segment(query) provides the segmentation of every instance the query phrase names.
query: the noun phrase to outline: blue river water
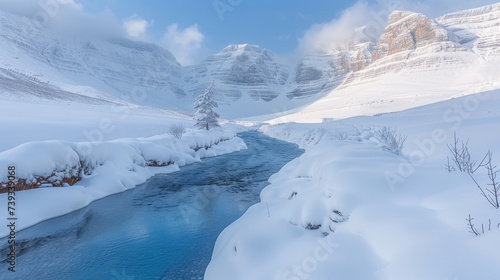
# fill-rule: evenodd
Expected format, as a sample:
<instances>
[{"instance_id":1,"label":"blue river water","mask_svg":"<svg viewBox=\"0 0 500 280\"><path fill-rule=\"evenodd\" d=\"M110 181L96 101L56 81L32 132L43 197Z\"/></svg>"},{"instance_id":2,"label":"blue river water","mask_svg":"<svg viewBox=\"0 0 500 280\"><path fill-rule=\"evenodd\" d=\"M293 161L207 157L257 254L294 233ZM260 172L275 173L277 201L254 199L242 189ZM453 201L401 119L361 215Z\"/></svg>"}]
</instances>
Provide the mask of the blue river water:
<instances>
[{"instance_id":1,"label":"blue river water","mask_svg":"<svg viewBox=\"0 0 500 280\"><path fill-rule=\"evenodd\" d=\"M104 279L119 280L158 279L178 280L203 279L204 272L210 260L214 244L221 231L239 217L252 205L259 201L259 192L268 184L267 179L289 161L299 156L303 152L297 146L267 137L257 132L244 132L239 135L247 144L247 150L212 158L184 167L177 173L158 175L132 190L110 196L94 202L85 208L63 216L40 223L17 234L17 241L20 248L17 253L17 271L13 273L7 270L6 255L7 239L0 239L0 279Z\"/></svg>"}]
</instances>

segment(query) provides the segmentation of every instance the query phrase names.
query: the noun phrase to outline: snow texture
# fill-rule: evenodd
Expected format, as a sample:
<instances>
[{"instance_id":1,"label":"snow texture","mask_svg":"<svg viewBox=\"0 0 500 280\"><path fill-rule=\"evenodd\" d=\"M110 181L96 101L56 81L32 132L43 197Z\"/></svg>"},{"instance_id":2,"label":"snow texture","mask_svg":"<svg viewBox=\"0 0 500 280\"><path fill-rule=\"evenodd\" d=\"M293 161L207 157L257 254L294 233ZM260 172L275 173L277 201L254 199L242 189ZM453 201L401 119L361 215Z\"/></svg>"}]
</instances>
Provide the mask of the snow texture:
<instances>
[{"instance_id":1,"label":"snow texture","mask_svg":"<svg viewBox=\"0 0 500 280\"><path fill-rule=\"evenodd\" d=\"M480 160L489 148L495 155L499 150L500 137L492 132L498 130L500 121L500 91L496 90L468 96L399 112L370 117L357 117L334 121L326 119L318 124L285 123L265 126L260 129L268 135L298 144L307 150L302 156L289 163L269 179L270 184L260 194L261 202L253 206L239 219L223 231L217 241L211 261L205 275L206 280L243 279L489 279L498 279L498 271L495 264L500 260L496 244L500 243L499 212L488 204L467 174L447 171L445 165L449 152L446 145L452 143L455 130L463 140L470 138L469 147L474 158ZM392 154L376 136L376 131L384 127L394 127L397 132L409 136L400 155ZM465 219L470 214L480 231L482 223L486 231L478 237L470 233ZM486 183L486 170L481 169L476 176ZM499 164L500 158L494 156L494 164Z\"/></svg>"}]
</instances>

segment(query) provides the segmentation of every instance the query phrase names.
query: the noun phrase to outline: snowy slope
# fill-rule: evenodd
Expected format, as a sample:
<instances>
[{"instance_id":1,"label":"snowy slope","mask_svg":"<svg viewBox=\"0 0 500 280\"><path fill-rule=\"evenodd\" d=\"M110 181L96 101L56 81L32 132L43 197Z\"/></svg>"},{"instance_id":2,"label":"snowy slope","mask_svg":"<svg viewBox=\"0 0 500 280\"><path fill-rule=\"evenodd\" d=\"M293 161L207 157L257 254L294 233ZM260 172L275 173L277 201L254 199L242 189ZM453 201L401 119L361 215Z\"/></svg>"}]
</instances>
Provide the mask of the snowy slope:
<instances>
[{"instance_id":1,"label":"snowy slope","mask_svg":"<svg viewBox=\"0 0 500 280\"><path fill-rule=\"evenodd\" d=\"M500 88L500 77L499 64L479 59L465 68L450 70L439 70L414 73L408 73L404 72L387 74L373 81L336 89L325 97L293 113L273 119L270 123L295 122L303 122L312 123L321 122L325 119L337 119L363 115L374 115L402 110L470 94Z\"/></svg>"},{"instance_id":2,"label":"snowy slope","mask_svg":"<svg viewBox=\"0 0 500 280\"><path fill-rule=\"evenodd\" d=\"M188 116L171 111L134 106L102 105L93 105L70 102L48 102L20 100L16 101L10 101L2 100L0 104L0 125L9 133L9 137L4 137L0 143L0 152L30 141L40 141L57 139L67 141L105 141L127 137L147 137L167 132L170 124L175 123L183 123L188 127L194 126L194 121Z\"/></svg>"},{"instance_id":3,"label":"snowy slope","mask_svg":"<svg viewBox=\"0 0 500 280\"><path fill-rule=\"evenodd\" d=\"M469 146L473 159L480 160L489 148L493 153L493 166L499 163L500 137L492 132L500 129L500 90L495 90L395 113L369 117L358 117L318 124L281 124L264 127L263 131L268 135L299 144L307 150L301 157L291 162L270 178L270 185L261 192L261 202L253 206L238 220L222 232L217 241L210 264L205 275L206 280L243 279L419 279L499 279L495 264L500 260L497 245L500 240L500 210L489 205L467 174L447 171L445 165L450 154L446 145L452 143L454 131L463 140L470 139ZM376 131L385 126L396 127L397 133L408 136L400 156L386 150L386 144L375 137ZM480 232L480 237L470 233L465 220L469 214L474 218L473 222ZM473 174L483 187L489 182L484 167Z\"/></svg>"}]
</instances>

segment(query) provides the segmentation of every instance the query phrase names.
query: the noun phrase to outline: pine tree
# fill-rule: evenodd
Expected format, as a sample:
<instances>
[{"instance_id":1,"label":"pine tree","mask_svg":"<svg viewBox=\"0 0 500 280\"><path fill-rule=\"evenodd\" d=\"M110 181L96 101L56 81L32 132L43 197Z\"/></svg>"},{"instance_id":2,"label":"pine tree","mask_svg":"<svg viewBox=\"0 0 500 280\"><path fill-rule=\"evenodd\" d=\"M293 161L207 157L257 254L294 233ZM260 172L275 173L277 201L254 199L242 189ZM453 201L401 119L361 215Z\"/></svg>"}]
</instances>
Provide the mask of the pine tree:
<instances>
[{"instance_id":1,"label":"pine tree","mask_svg":"<svg viewBox=\"0 0 500 280\"><path fill-rule=\"evenodd\" d=\"M193 107L197 110L195 114L195 119L197 122L196 126L200 128L200 129L204 129L208 130L215 127L219 127L218 118L219 114L212 110L218 107L218 104L213 100L213 96L215 92L215 88L212 82L206 89L204 93L197 98Z\"/></svg>"}]
</instances>

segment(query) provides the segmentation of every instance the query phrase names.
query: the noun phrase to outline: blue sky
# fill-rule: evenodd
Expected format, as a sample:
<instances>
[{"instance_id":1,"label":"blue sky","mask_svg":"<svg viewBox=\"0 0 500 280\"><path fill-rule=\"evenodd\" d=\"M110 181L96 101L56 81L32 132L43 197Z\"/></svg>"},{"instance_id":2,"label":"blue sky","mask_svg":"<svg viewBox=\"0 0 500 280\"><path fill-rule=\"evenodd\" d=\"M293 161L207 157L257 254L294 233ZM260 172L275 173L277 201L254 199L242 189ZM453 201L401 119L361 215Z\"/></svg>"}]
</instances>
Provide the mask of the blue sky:
<instances>
[{"instance_id":1,"label":"blue sky","mask_svg":"<svg viewBox=\"0 0 500 280\"><path fill-rule=\"evenodd\" d=\"M497 2L493 0L470 0L466 1L454 0L365 0L361 2L354 0L211 0L150 0L146 1L130 0L73 0L83 5L86 12L99 13L106 10L112 12L116 17L129 23L133 37L158 43L169 49L182 64L190 64L198 61L230 44L245 43L257 44L281 55L292 54L301 44L330 46L324 42L303 42L305 37L310 41L325 40L316 37L328 37L328 40L341 40L344 36L335 36L328 34L334 32L340 33L349 32L356 25L362 25L376 17L376 24L383 25L382 18L386 17L392 9L409 9L424 13L434 17L452 11L479 6ZM135 27L144 28L144 32L137 33Z\"/></svg>"},{"instance_id":2,"label":"blue sky","mask_svg":"<svg viewBox=\"0 0 500 280\"><path fill-rule=\"evenodd\" d=\"M181 1L171 0L151 0L147 1L125 0L78 0L90 13L98 13L108 8L120 18L124 19L132 16L148 21L147 33L150 39L157 39L162 37L170 24L177 24L180 30L197 25L198 31L204 35L203 46L207 51L217 51L230 44L241 43L250 43L259 45L279 53L289 53L295 50L299 39L312 25L327 22L339 16L342 11L357 2L353 0L336 1L326 0L295 0L289 1L265 0L210 0L206 1L186 0Z\"/></svg>"},{"instance_id":3,"label":"blue sky","mask_svg":"<svg viewBox=\"0 0 500 280\"><path fill-rule=\"evenodd\" d=\"M205 42L209 48L219 49L229 44L251 42L279 52L293 51L298 39L312 24L327 22L338 16L342 11L357 2L353 0L336 1L326 0L291 1L237 0L204 1L196 0L150 0L146 1L128 0L79 0L89 12L97 13L105 9L110 9L120 18L126 18L135 15L148 21L154 21L148 30L153 37L161 37L169 25L176 23L183 29L196 24L201 32L206 35Z\"/></svg>"},{"instance_id":4,"label":"blue sky","mask_svg":"<svg viewBox=\"0 0 500 280\"><path fill-rule=\"evenodd\" d=\"M127 36L132 39L146 41L158 44L166 48L184 65L196 63L230 44L247 43L259 45L283 56L296 53L302 49L320 49L327 50L349 37L358 26L367 25L374 29L374 39L385 27L387 17L393 9L418 11L434 18L449 12L495 3L499 0L309 0L141 0L0 0L0 9L22 14L28 17L41 10L44 3L58 3L57 14L50 20L54 25L67 26L77 26L89 34L105 32Z\"/></svg>"}]
</instances>

